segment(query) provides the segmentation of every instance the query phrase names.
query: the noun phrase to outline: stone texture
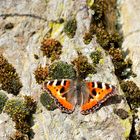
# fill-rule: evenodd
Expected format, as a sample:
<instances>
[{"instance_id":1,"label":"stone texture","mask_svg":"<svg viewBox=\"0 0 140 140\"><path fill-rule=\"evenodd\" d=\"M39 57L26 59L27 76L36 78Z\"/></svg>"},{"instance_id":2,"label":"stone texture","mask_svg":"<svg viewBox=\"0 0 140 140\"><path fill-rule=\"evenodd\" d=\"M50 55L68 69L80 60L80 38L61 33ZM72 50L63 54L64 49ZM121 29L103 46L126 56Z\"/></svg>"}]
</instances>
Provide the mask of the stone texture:
<instances>
[{"instance_id":1,"label":"stone texture","mask_svg":"<svg viewBox=\"0 0 140 140\"><path fill-rule=\"evenodd\" d=\"M12 134L16 131L14 128L14 123L9 117L6 113L2 113L1 115L0 113L0 139L3 140L8 140Z\"/></svg>"},{"instance_id":2,"label":"stone texture","mask_svg":"<svg viewBox=\"0 0 140 140\"><path fill-rule=\"evenodd\" d=\"M70 0L38 0L34 1L24 0L21 1L17 0L12 1L6 0L1 0L0 9L0 51L16 69L21 79L23 87L19 95L32 95L38 102L41 91L41 87L36 82L33 73L39 64L44 65L51 62L47 58L43 57L42 52L39 50L41 42L44 36L49 33L49 32L52 27L51 37L60 41L63 46L63 52L60 59L68 62L68 63L77 57L77 51L80 51L89 58L89 54L94 51L96 46L101 47L96 42L94 38L89 45L85 45L83 41L83 34L88 30L91 18L91 14L86 6L86 0L68 1ZM34 121L33 130L35 134L33 140L81 140L89 139L92 140L124 140L129 137L132 118L131 113L127 119L123 120L112 111L117 108L125 108L126 112L131 112L125 99L117 100L119 99L113 98L111 100L107 101L103 107L96 112L92 114L84 116L79 114L77 110L72 115L63 114L57 109L54 111L47 111L39 102L38 110L34 117ZM131 23L133 16L129 17L129 8L133 8L133 4L134 2L125 0L121 5L122 14L127 14L124 12L127 8L128 15L122 17L123 21L123 32L126 37L123 44L123 48L130 49L130 55L134 65L133 66L134 71L139 75L139 61L137 60L139 48L138 33L138 22L135 20L137 27L133 28ZM104 54L104 62L98 65L98 70L96 75L91 75L86 79L97 80L113 84L117 87L117 92L118 96L123 95L118 83L116 76L113 74L114 68L110 57L102 50ZM63 31L64 24L59 25L54 22L61 18L68 19L72 16L76 17L77 23L77 28L76 35L70 40ZM0 126L0 140L9 140L5 136L6 134L11 135L5 131L11 128L9 121ZM5 29L5 25L9 23L13 23L13 29ZM5 119L1 113L0 117L0 121L4 122ZM34 54L39 55L39 60L34 59ZM130 24L128 30L125 24ZM137 76L134 80L138 82ZM133 12L134 16L137 13ZM135 0L135 6L137 5ZM128 8L126 5L128 2ZM137 34L137 37L133 36ZM134 46L134 50L132 46Z\"/></svg>"},{"instance_id":3,"label":"stone texture","mask_svg":"<svg viewBox=\"0 0 140 140\"><path fill-rule=\"evenodd\" d=\"M140 1L134 0L129 1L129 0L118 1L120 13L120 20L119 18L121 25L122 23L122 31L124 36L124 40L122 46L123 50L127 52L128 52L127 58L129 58L131 59L133 63L132 68L133 72L137 75L134 79L134 77L129 78L134 81L139 88L140 88L140 54L140 24L139 20L140 16L140 9L139 4L140 6ZM140 116L140 108L138 108L138 113L136 114L135 115L137 119L135 119L135 124L136 134L139 139L140 137L140 120L139 122Z\"/></svg>"}]
</instances>

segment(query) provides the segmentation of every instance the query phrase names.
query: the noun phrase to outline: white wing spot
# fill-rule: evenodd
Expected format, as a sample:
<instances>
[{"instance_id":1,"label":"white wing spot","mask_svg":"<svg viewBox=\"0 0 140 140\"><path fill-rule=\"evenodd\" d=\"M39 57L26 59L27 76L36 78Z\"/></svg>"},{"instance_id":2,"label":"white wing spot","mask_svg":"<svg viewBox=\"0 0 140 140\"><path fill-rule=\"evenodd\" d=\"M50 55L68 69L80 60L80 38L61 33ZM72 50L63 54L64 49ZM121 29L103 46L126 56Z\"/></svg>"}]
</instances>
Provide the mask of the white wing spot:
<instances>
[{"instance_id":1,"label":"white wing spot","mask_svg":"<svg viewBox=\"0 0 140 140\"><path fill-rule=\"evenodd\" d=\"M110 88L112 88L112 85L109 85Z\"/></svg>"},{"instance_id":2,"label":"white wing spot","mask_svg":"<svg viewBox=\"0 0 140 140\"><path fill-rule=\"evenodd\" d=\"M51 84L50 83L50 81L48 81L47 85Z\"/></svg>"},{"instance_id":3,"label":"white wing spot","mask_svg":"<svg viewBox=\"0 0 140 140\"><path fill-rule=\"evenodd\" d=\"M62 79L61 84L62 87L64 85L64 81L66 80Z\"/></svg>"},{"instance_id":4,"label":"white wing spot","mask_svg":"<svg viewBox=\"0 0 140 140\"><path fill-rule=\"evenodd\" d=\"M102 83L102 87L104 91L106 88L105 83Z\"/></svg>"},{"instance_id":5,"label":"white wing spot","mask_svg":"<svg viewBox=\"0 0 140 140\"><path fill-rule=\"evenodd\" d=\"M54 80L53 85L54 86L56 86L57 80L58 79Z\"/></svg>"},{"instance_id":6,"label":"white wing spot","mask_svg":"<svg viewBox=\"0 0 140 140\"><path fill-rule=\"evenodd\" d=\"M94 82L94 88L97 88L98 87L97 82Z\"/></svg>"}]
</instances>

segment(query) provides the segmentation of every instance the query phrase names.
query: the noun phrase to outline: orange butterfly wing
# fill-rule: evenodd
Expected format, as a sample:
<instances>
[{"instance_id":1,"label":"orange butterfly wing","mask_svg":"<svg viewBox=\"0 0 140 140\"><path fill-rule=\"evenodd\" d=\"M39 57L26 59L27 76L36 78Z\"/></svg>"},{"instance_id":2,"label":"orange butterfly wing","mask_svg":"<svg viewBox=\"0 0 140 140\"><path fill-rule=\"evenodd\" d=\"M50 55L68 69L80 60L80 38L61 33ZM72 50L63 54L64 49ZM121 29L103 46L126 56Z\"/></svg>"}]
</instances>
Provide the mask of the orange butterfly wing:
<instances>
[{"instance_id":1,"label":"orange butterfly wing","mask_svg":"<svg viewBox=\"0 0 140 140\"><path fill-rule=\"evenodd\" d=\"M85 98L82 105L81 106L81 113L84 114L89 114L90 112L94 112L98 107L99 109L100 104L107 100L109 97L114 95L114 91L115 87L111 85L99 82L87 82L86 82L84 87L83 85L81 92L83 93L81 94L86 94Z\"/></svg>"},{"instance_id":2,"label":"orange butterfly wing","mask_svg":"<svg viewBox=\"0 0 140 140\"><path fill-rule=\"evenodd\" d=\"M72 89L71 88L72 81L70 80L63 79L61 80L55 80L49 81L44 83L43 88L49 92L49 93L55 100L56 105L60 108L62 112L68 113L72 113L73 112L75 107L75 103L73 99L74 97L74 93Z\"/></svg>"}]
</instances>

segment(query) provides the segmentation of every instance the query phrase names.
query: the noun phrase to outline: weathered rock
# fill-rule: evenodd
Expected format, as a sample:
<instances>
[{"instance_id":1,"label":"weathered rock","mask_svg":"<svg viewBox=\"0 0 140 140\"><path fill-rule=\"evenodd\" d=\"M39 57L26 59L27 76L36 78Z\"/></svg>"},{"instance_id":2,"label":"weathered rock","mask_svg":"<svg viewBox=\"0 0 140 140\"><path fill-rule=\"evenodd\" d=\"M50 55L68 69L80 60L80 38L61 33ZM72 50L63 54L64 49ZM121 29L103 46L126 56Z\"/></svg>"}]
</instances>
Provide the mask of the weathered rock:
<instances>
[{"instance_id":1,"label":"weathered rock","mask_svg":"<svg viewBox=\"0 0 140 140\"><path fill-rule=\"evenodd\" d=\"M70 0L54 0L46 1L42 0L30 1L23 0L22 2L17 0L11 1L6 0L1 0L0 9L0 51L16 69L21 79L23 86L20 95L31 95L37 100L41 93L41 88L36 82L33 74L35 70L39 64L45 65L51 63L48 59L44 57L42 53L39 49L43 38L50 33L50 36L60 41L63 47L62 51L61 60L66 61L69 63L75 58L77 57L77 51L80 51L89 58L90 53L95 50L96 47L101 47L96 43L95 38L87 45L84 44L83 39L83 35L88 29L90 25L91 18L91 14L87 6L86 0L68 1ZM92 114L84 116L79 114L77 110L71 115L61 113L57 108L55 111L48 111L41 105L38 106L38 110L42 110L42 112L37 112L34 116L34 121L33 130L35 134L32 140L74 140L86 139L95 140L124 140L129 137L130 132L131 128L131 122L132 118L131 113L129 113L129 117L123 120L115 114L113 110L118 108L125 108L126 112L131 112L125 99L118 100L119 97L116 97L109 100L105 103L103 107L96 112ZM118 83L116 76L113 74L114 68L110 57L102 50L104 55L102 63L98 64L97 69L97 74L89 76L87 79L94 80L98 80L104 82L110 83L114 85L118 88L116 92L117 92L118 96L123 95ZM77 29L74 38L69 38L63 31L64 23L60 24L55 22L61 18L66 20L72 17L76 18L77 24ZM1 132L2 140L8 140L3 135L8 134L5 132L11 128L9 124L8 125L4 123L4 125ZM12 23L14 27L7 30L5 27L8 23ZM137 69L136 60L134 60L134 64L133 68ZM34 59L34 54L38 55L40 59ZM138 57L138 53L139 49L137 47L137 53L134 58ZM137 40L133 40L133 43L138 42ZM127 46L125 42L124 42L123 46ZM130 51L133 53L135 49ZM90 58L88 62L91 62ZM2 123L4 120L2 117ZM128 39L129 36L125 38Z\"/></svg>"},{"instance_id":2,"label":"weathered rock","mask_svg":"<svg viewBox=\"0 0 140 140\"><path fill-rule=\"evenodd\" d=\"M126 0L122 1L119 1L119 5L120 15L120 22L122 25L122 29L124 36L124 40L122 46L122 48L128 53L126 57L131 59L133 63L132 67L133 71L137 76L135 77L131 77L130 79L135 82L138 87L140 88L140 54L140 24L139 20L140 16L140 11L139 4L140 6L140 1L134 0L128 1L130 0ZM140 124L139 119L136 119L134 128L136 129L136 137L139 137L140 139ZM138 118L140 117L139 115L140 113L140 108L138 108L138 113L135 114L135 117Z\"/></svg>"},{"instance_id":3,"label":"weathered rock","mask_svg":"<svg viewBox=\"0 0 140 140\"><path fill-rule=\"evenodd\" d=\"M8 140L13 133L15 133L16 129L15 131L14 126L15 124L14 123L9 117L6 113L2 113L1 115L0 113L0 139L3 140Z\"/></svg>"}]
</instances>

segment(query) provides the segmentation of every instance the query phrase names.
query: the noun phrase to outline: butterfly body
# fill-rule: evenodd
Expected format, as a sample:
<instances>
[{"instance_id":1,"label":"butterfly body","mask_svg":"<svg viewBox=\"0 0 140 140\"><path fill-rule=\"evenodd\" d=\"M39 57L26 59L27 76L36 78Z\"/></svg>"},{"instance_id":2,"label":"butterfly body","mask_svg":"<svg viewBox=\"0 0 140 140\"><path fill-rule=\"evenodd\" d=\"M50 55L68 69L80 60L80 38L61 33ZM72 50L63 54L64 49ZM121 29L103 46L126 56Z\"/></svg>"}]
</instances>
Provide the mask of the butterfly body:
<instances>
[{"instance_id":1,"label":"butterfly body","mask_svg":"<svg viewBox=\"0 0 140 140\"><path fill-rule=\"evenodd\" d=\"M44 82L43 86L44 90L48 91L49 93L55 100L56 105L60 108L62 112L68 113L72 113L75 109L76 104L77 105L80 105L82 115L83 114L89 114L90 112L94 112L100 105L102 103L109 97L113 95L114 95L114 91L115 87L111 85L105 83L97 82L82 81L78 80L65 79L57 80L57 79L55 80Z\"/></svg>"}]
</instances>

